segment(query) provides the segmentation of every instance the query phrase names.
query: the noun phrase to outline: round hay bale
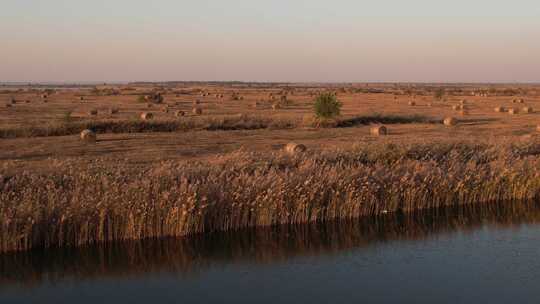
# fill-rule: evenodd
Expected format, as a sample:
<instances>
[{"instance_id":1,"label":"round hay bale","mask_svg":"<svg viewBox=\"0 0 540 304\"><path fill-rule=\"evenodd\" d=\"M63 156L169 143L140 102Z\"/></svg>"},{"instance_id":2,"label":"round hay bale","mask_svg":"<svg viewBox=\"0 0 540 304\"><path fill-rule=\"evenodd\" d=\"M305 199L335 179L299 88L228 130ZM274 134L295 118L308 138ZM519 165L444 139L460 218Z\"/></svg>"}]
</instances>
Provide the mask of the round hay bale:
<instances>
[{"instance_id":1,"label":"round hay bale","mask_svg":"<svg viewBox=\"0 0 540 304\"><path fill-rule=\"evenodd\" d=\"M46 94L42 94L41 97L43 99L47 99L48 97L48 95Z\"/></svg>"},{"instance_id":2,"label":"round hay bale","mask_svg":"<svg viewBox=\"0 0 540 304\"><path fill-rule=\"evenodd\" d=\"M388 135L387 134L387 128L383 125L379 126L375 126L370 128L370 134L376 136Z\"/></svg>"},{"instance_id":3,"label":"round hay bale","mask_svg":"<svg viewBox=\"0 0 540 304\"><path fill-rule=\"evenodd\" d=\"M453 105L452 108L452 110L456 111L460 110L461 105Z\"/></svg>"},{"instance_id":4,"label":"round hay bale","mask_svg":"<svg viewBox=\"0 0 540 304\"><path fill-rule=\"evenodd\" d=\"M91 131L93 130L85 129L80 134L81 141L82 140L86 142L92 143L96 142L97 137L95 132Z\"/></svg>"},{"instance_id":5,"label":"round hay bale","mask_svg":"<svg viewBox=\"0 0 540 304\"><path fill-rule=\"evenodd\" d=\"M523 104L524 103L524 99L521 98L517 100L517 102Z\"/></svg>"},{"instance_id":6,"label":"round hay bale","mask_svg":"<svg viewBox=\"0 0 540 304\"><path fill-rule=\"evenodd\" d=\"M469 115L469 111L465 109L461 109L463 110L459 110L461 111L459 112L461 116L465 116Z\"/></svg>"},{"instance_id":7,"label":"round hay bale","mask_svg":"<svg viewBox=\"0 0 540 304\"><path fill-rule=\"evenodd\" d=\"M525 113L532 113L534 112L532 107L523 107L522 111Z\"/></svg>"},{"instance_id":8,"label":"round hay bale","mask_svg":"<svg viewBox=\"0 0 540 304\"><path fill-rule=\"evenodd\" d=\"M468 102L467 101L466 99L462 99L461 101L460 99L460 104L463 105L464 105Z\"/></svg>"},{"instance_id":9,"label":"round hay bale","mask_svg":"<svg viewBox=\"0 0 540 304\"><path fill-rule=\"evenodd\" d=\"M92 109L87 113L91 116L95 116L98 115L98 110L96 109Z\"/></svg>"},{"instance_id":10,"label":"round hay bale","mask_svg":"<svg viewBox=\"0 0 540 304\"><path fill-rule=\"evenodd\" d=\"M432 107L433 105L433 103L432 102L428 102L427 105L428 107Z\"/></svg>"},{"instance_id":11,"label":"round hay bale","mask_svg":"<svg viewBox=\"0 0 540 304\"><path fill-rule=\"evenodd\" d=\"M307 150L306 146L302 144L298 144L291 142L292 143L288 143L285 147L285 151L288 153L293 155L305 152Z\"/></svg>"},{"instance_id":12,"label":"round hay bale","mask_svg":"<svg viewBox=\"0 0 540 304\"><path fill-rule=\"evenodd\" d=\"M508 112L510 115L514 115L519 113L519 109L515 108L510 108L509 107Z\"/></svg>"},{"instance_id":13,"label":"round hay bale","mask_svg":"<svg viewBox=\"0 0 540 304\"><path fill-rule=\"evenodd\" d=\"M149 112L144 112L140 114L140 118L143 120L149 120L153 119L153 114Z\"/></svg>"},{"instance_id":14,"label":"round hay bale","mask_svg":"<svg viewBox=\"0 0 540 304\"><path fill-rule=\"evenodd\" d=\"M416 106L416 102L414 101L409 101L408 104L410 106Z\"/></svg>"},{"instance_id":15,"label":"round hay bale","mask_svg":"<svg viewBox=\"0 0 540 304\"><path fill-rule=\"evenodd\" d=\"M504 107L500 106L495 108L494 107L494 111L500 113L505 112L506 110Z\"/></svg>"},{"instance_id":16,"label":"round hay bale","mask_svg":"<svg viewBox=\"0 0 540 304\"><path fill-rule=\"evenodd\" d=\"M273 110L277 110L281 108L281 107L279 103L274 103L273 105L272 103L272 108Z\"/></svg>"},{"instance_id":17,"label":"round hay bale","mask_svg":"<svg viewBox=\"0 0 540 304\"><path fill-rule=\"evenodd\" d=\"M147 103L146 106L146 108L151 108L154 106L150 103Z\"/></svg>"},{"instance_id":18,"label":"round hay bale","mask_svg":"<svg viewBox=\"0 0 540 304\"><path fill-rule=\"evenodd\" d=\"M107 111L108 114L111 115L117 114L119 111L119 109L117 108L108 108Z\"/></svg>"},{"instance_id":19,"label":"round hay bale","mask_svg":"<svg viewBox=\"0 0 540 304\"><path fill-rule=\"evenodd\" d=\"M452 117L448 117L446 118L445 118L443 122L445 126L453 126L457 125L458 122L456 118Z\"/></svg>"},{"instance_id":20,"label":"round hay bale","mask_svg":"<svg viewBox=\"0 0 540 304\"><path fill-rule=\"evenodd\" d=\"M80 96L79 99L80 101L84 101L85 100L84 96Z\"/></svg>"},{"instance_id":21,"label":"round hay bale","mask_svg":"<svg viewBox=\"0 0 540 304\"><path fill-rule=\"evenodd\" d=\"M196 108L193 108L192 113L195 115L201 115L203 113L202 108L198 107L194 107Z\"/></svg>"},{"instance_id":22,"label":"round hay bale","mask_svg":"<svg viewBox=\"0 0 540 304\"><path fill-rule=\"evenodd\" d=\"M180 117L185 116L185 112L180 110L179 110L175 112L175 116L178 117Z\"/></svg>"},{"instance_id":23,"label":"round hay bale","mask_svg":"<svg viewBox=\"0 0 540 304\"><path fill-rule=\"evenodd\" d=\"M198 105L202 102L199 100L195 100L194 102L193 100L193 105Z\"/></svg>"},{"instance_id":24,"label":"round hay bale","mask_svg":"<svg viewBox=\"0 0 540 304\"><path fill-rule=\"evenodd\" d=\"M167 113L169 113L169 108L170 107L166 106L162 108L162 112Z\"/></svg>"}]
</instances>

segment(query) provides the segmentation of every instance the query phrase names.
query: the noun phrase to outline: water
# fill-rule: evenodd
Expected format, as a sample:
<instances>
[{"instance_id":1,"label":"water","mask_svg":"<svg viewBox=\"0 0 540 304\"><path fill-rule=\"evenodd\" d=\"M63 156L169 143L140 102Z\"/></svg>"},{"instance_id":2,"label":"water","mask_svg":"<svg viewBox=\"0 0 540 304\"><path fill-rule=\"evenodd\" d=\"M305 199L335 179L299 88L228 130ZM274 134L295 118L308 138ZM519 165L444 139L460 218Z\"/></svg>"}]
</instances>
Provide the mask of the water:
<instances>
[{"instance_id":1,"label":"water","mask_svg":"<svg viewBox=\"0 0 540 304\"><path fill-rule=\"evenodd\" d=\"M79 249L38 251L0 256L0 303L397 303L539 303L540 293L540 210L530 205L505 205L462 210L449 210L405 216L389 216L382 218L336 223L252 230L180 239L110 244Z\"/></svg>"}]
</instances>

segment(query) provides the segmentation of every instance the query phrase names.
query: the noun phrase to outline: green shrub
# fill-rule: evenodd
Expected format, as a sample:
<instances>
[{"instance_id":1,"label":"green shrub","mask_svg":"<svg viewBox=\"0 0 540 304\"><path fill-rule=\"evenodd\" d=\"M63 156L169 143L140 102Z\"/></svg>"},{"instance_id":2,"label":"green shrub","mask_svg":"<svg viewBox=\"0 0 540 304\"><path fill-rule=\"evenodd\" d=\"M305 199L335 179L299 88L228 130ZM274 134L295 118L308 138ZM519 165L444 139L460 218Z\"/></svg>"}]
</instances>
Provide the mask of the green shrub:
<instances>
[{"instance_id":1,"label":"green shrub","mask_svg":"<svg viewBox=\"0 0 540 304\"><path fill-rule=\"evenodd\" d=\"M336 98L335 94L331 93L322 93L315 98L314 110L315 114L318 118L332 118L336 116L340 115L340 112L342 104Z\"/></svg>"}]
</instances>

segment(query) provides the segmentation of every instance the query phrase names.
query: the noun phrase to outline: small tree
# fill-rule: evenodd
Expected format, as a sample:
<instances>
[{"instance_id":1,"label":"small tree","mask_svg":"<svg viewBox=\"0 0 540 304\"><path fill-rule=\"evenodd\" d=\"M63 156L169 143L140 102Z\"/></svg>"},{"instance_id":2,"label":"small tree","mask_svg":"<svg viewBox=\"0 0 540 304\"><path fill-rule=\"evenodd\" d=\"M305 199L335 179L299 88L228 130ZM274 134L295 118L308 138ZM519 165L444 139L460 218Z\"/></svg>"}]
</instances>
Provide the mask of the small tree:
<instances>
[{"instance_id":1,"label":"small tree","mask_svg":"<svg viewBox=\"0 0 540 304\"><path fill-rule=\"evenodd\" d=\"M331 93L322 93L316 97L314 106L314 110L316 117L325 119L332 118L336 116L340 115L340 112L342 104L336 98L335 94Z\"/></svg>"},{"instance_id":2,"label":"small tree","mask_svg":"<svg viewBox=\"0 0 540 304\"><path fill-rule=\"evenodd\" d=\"M442 88L438 88L440 89L435 90L434 94L434 98L438 100L444 99L443 98L445 94L445 90Z\"/></svg>"}]
</instances>

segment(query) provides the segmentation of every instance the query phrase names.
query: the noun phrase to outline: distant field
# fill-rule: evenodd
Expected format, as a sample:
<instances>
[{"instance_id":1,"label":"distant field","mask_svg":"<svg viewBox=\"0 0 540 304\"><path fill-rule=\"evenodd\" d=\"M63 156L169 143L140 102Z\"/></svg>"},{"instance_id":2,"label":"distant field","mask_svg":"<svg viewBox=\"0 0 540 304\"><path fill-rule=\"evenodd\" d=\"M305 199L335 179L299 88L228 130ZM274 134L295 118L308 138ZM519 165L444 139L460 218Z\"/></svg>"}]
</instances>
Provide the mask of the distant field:
<instances>
[{"instance_id":1,"label":"distant field","mask_svg":"<svg viewBox=\"0 0 540 304\"><path fill-rule=\"evenodd\" d=\"M41 247L81 245L101 241L178 236L217 230L232 230L245 227L332 220L457 205L518 200L537 201L540 196L540 87L530 85L516 86L446 86L443 96L436 96L440 88L432 85L401 85L383 84L330 86L226 85L161 85L139 84L111 87L55 89L47 92L40 88L4 88L0 93L0 207L3 216L0 232L0 252ZM342 105L341 115L323 123L313 117L314 98L323 91L335 92ZM79 133L84 129L91 129L98 135L95 143L82 142ZM305 145L307 151L288 153L283 149L290 142ZM371 135L371 127L386 125L388 135ZM457 118L457 124L449 126L442 123L448 117ZM158 93L164 98L157 101L145 97ZM141 113L153 113L152 119L141 119ZM505 107L497 113L495 107Z\"/></svg>"}]
</instances>

